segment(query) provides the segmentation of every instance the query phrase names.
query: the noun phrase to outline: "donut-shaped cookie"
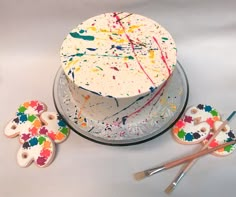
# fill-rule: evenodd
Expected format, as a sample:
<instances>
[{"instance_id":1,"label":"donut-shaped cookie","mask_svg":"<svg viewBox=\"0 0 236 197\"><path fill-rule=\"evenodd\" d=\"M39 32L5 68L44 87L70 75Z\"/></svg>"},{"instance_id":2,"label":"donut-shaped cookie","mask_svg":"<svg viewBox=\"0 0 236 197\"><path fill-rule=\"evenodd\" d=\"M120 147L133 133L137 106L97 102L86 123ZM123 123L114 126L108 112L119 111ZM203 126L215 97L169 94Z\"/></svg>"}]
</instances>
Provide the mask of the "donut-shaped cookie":
<instances>
[{"instance_id":1,"label":"donut-shaped cookie","mask_svg":"<svg viewBox=\"0 0 236 197\"><path fill-rule=\"evenodd\" d=\"M235 140L235 135L233 130L231 130L229 125L227 123L225 126L213 140L209 145L209 146L207 147L212 148L214 147L230 141ZM232 153L236 148L236 144L234 144L225 147L219 150L213 152L212 154L216 155L217 156L226 156ZM221 121L216 121L214 124L214 128L213 132L210 132L210 133L207 137L203 142L203 144L206 144L212 136L214 131L215 131L220 127L223 122Z\"/></svg>"},{"instance_id":2,"label":"donut-shaped cookie","mask_svg":"<svg viewBox=\"0 0 236 197\"><path fill-rule=\"evenodd\" d=\"M69 129L65 122L57 113L53 112L43 112L40 116L41 121L45 124L45 125L40 128L39 133L40 134L46 135L50 137L55 143L59 143L63 141L68 137L69 133Z\"/></svg>"},{"instance_id":3,"label":"donut-shaped cookie","mask_svg":"<svg viewBox=\"0 0 236 197\"><path fill-rule=\"evenodd\" d=\"M34 136L30 138L22 144L17 154L17 161L20 167L25 167L29 166L34 160L34 162L38 167L45 167L49 165L53 160L55 155L55 146L52 140L47 136L41 135L37 135L39 136Z\"/></svg>"},{"instance_id":4,"label":"donut-shaped cookie","mask_svg":"<svg viewBox=\"0 0 236 197\"><path fill-rule=\"evenodd\" d=\"M28 114L39 115L43 112L47 110L47 106L44 103L37 100L30 100L32 101L27 101L22 104L18 107L17 114L19 113L22 114Z\"/></svg>"},{"instance_id":5,"label":"donut-shaped cookie","mask_svg":"<svg viewBox=\"0 0 236 197\"><path fill-rule=\"evenodd\" d=\"M4 132L6 136L11 138L15 137L19 135L19 139L20 143L24 143L27 140L33 136L38 135L38 132L42 124L38 116L36 115L20 113L18 113L18 115L10 121L7 125L4 130Z\"/></svg>"},{"instance_id":6,"label":"donut-shaped cookie","mask_svg":"<svg viewBox=\"0 0 236 197\"><path fill-rule=\"evenodd\" d=\"M212 107L213 106L200 104L199 105L191 107L186 111L182 119L178 120L176 124L174 126L172 130L172 133L174 137L179 143L188 144L195 144L200 142L204 140L208 135L211 129L213 128L214 122L220 119L219 113Z\"/></svg>"}]
</instances>

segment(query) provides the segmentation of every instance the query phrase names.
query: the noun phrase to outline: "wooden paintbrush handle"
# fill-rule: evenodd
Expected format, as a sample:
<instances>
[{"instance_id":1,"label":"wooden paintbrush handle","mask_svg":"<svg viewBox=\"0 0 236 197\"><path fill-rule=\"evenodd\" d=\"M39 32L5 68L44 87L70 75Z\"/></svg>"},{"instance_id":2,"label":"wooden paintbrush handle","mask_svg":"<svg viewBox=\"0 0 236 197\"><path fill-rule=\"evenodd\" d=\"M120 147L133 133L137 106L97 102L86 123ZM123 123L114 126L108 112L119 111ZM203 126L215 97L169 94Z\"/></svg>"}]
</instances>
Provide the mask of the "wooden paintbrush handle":
<instances>
[{"instance_id":1,"label":"wooden paintbrush handle","mask_svg":"<svg viewBox=\"0 0 236 197\"><path fill-rule=\"evenodd\" d=\"M235 143L236 143L236 142L234 139L233 141L222 144L213 148L207 149L205 149L191 155L176 160L164 165L165 169L168 169L176 166L186 162L190 160L192 160L205 155L222 148L226 146L231 145Z\"/></svg>"}]
</instances>

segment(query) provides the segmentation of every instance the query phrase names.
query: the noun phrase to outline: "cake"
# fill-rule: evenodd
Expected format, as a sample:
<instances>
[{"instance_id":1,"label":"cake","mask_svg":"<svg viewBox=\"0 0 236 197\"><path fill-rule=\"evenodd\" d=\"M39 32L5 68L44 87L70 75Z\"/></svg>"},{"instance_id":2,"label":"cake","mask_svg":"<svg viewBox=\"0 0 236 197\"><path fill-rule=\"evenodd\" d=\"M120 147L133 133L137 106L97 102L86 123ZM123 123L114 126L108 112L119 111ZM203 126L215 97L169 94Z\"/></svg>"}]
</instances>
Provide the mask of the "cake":
<instances>
[{"instance_id":1,"label":"cake","mask_svg":"<svg viewBox=\"0 0 236 197\"><path fill-rule=\"evenodd\" d=\"M61 65L65 74L72 97L79 107L78 116L82 115L89 120L96 121L103 124L107 124L115 126L126 125L130 118L138 117L138 114L148 114L151 110L147 108L153 103L157 103L167 84L171 77L176 65L176 48L174 40L168 31L155 21L146 17L140 15L123 12L115 12L98 15L87 20L80 24L67 35L62 44L60 52L61 61Z\"/></svg>"}]
</instances>

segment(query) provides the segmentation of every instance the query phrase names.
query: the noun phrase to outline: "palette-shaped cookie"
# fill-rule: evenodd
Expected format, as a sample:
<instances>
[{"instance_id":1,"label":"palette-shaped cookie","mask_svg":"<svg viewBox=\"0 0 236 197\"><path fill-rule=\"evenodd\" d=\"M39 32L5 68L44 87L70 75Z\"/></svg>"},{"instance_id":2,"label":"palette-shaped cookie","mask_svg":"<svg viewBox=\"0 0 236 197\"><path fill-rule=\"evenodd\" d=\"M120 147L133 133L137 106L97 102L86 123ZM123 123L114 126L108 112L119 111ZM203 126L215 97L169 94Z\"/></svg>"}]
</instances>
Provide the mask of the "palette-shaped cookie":
<instances>
[{"instance_id":1,"label":"palette-shaped cookie","mask_svg":"<svg viewBox=\"0 0 236 197\"><path fill-rule=\"evenodd\" d=\"M38 167L45 167L49 165L53 160L55 155L55 146L53 140L51 140L48 136L42 135L37 135L39 136L34 136L25 141L20 147L17 154L17 161L20 167L25 167L29 166L33 161Z\"/></svg>"},{"instance_id":2,"label":"palette-shaped cookie","mask_svg":"<svg viewBox=\"0 0 236 197\"><path fill-rule=\"evenodd\" d=\"M172 132L174 139L183 144L195 144L200 142L204 140L208 135L213 127L215 121L220 120L220 116L217 110L213 108L213 107L209 105L199 104L199 105L188 108L183 117L179 120L177 122L174 126L172 130Z\"/></svg>"},{"instance_id":3,"label":"palette-shaped cookie","mask_svg":"<svg viewBox=\"0 0 236 197\"><path fill-rule=\"evenodd\" d=\"M209 145L209 146L207 147L212 148L230 141L235 140L235 134L233 130L232 130L228 124L226 124L216 137L215 137ZM230 145L215 151L211 154L213 154L217 156L226 156L232 153L236 148L236 144L232 144L234 145ZM220 127L223 122L221 121L216 121L214 124L214 128L212 132L210 132L210 133L207 137L203 142L203 144L206 144L210 139L213 135L216 130Z\"/></svg>"}]
</instances>

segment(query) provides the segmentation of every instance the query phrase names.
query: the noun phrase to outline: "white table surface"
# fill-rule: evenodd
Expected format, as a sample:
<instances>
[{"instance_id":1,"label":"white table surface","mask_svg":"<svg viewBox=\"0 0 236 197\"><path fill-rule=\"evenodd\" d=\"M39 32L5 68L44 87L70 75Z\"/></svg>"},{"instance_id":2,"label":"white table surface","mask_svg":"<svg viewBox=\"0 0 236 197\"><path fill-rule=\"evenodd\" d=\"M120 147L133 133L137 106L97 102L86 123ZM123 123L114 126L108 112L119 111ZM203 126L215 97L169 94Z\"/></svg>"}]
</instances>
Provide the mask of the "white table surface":
<instances>
[{"instance_id":1,"label":"white table surface","mask_svg":"<svg viewBox=\"0 0 236 197\"><path fill-rule=\"evenodd\" d=\"M67 141L58 146L58 152L54 161L49 167L41 169L33 165L27 168L20 168L16 162L16 153L19 147L17 139L6 138L3 133L4 126L13 116L20 103L32 99L36 99L46 102L50 111L55 111L52 95L53 80L60 65L59 49L64 38L70 30L86 19L98 14L114 11L126 11L141 14L152 18L168 29L175 39L178 50L178 59L182 64L188 76L190 87L190 94L188 106L200 103L211 104L220 111L225 118L232 110L236 110L236 53L236 1L196 0L191 1L183 0L170 1L140 0L135 1L121 0L117 1L105 0L56 0L31 1L27 0L0 0L0 7L0 145L0 197L59 196L113 197L128 196L142 197L147 196L167 196L163 191L181 167L174 168L139 182L134 181L132 177L133 173L162 163L192 152L197 146L180 145L173 140L169 131L161 136L143 144L125 147L114 147L97 144L81 137L72 132ZM219 158L210 155L200 159L178 186L171 196L220 196L235 196L236 172L236 152L230 156L223 158Z\"/></svg>"}]
</instances>

